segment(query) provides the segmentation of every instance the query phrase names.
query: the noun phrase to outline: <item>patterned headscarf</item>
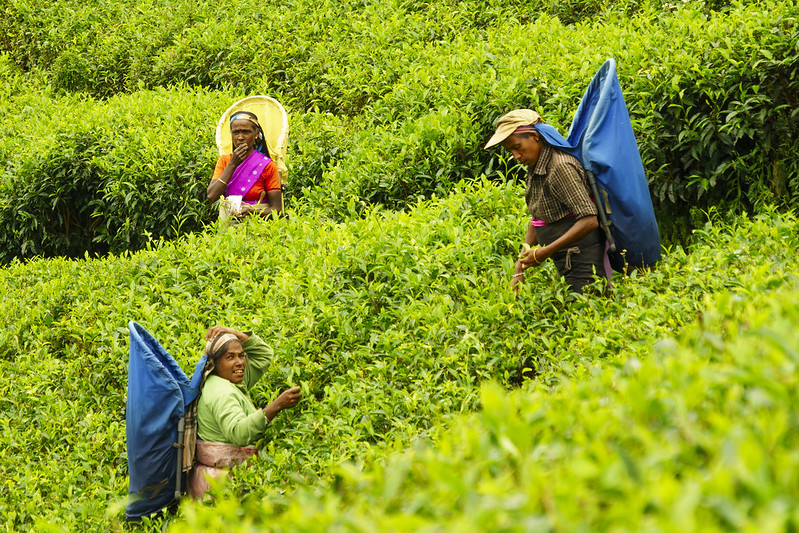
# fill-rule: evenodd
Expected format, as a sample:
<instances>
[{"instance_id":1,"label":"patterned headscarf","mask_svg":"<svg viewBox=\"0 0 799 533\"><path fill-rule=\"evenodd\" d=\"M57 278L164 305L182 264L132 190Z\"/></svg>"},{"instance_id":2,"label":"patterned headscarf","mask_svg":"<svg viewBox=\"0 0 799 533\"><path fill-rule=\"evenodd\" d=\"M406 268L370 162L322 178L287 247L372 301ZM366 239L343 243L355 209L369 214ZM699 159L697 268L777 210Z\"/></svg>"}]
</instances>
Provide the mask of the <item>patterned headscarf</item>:
<instances>
[{"instance_id":1,"label":"patterned headscarf","mask_svg":"<svg viewBox=\"0 0 799 533\"><path fill-rule=\"evenodd\" d=\"M228 343L232 341L240 342L237 336L231 333L224 333L206 342L204 351L209 363L214 363L226 352Z\"/></svg>"}]
</instances>

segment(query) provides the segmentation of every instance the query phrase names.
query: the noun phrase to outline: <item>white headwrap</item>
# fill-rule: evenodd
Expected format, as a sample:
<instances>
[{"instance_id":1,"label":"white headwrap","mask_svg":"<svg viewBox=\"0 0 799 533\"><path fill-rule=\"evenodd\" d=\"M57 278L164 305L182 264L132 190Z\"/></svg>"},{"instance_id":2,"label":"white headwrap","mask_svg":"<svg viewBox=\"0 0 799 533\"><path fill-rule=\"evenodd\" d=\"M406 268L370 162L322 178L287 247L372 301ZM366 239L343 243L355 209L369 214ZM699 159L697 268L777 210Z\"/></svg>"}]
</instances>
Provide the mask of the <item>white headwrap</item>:
<instances>
[{"instance_id":1,"label":"white headwrap","mask_svg":"<svg viewBox=\"0 0 799 533\"><path fill-rule=\"evenodd\" d=\"M237 336L231 333L224 333L206 342L204 354L210 359L215 359L222 355L216 353L221 348L229 342L234 340L240 342Z\"/></svg>"}]
</instances>

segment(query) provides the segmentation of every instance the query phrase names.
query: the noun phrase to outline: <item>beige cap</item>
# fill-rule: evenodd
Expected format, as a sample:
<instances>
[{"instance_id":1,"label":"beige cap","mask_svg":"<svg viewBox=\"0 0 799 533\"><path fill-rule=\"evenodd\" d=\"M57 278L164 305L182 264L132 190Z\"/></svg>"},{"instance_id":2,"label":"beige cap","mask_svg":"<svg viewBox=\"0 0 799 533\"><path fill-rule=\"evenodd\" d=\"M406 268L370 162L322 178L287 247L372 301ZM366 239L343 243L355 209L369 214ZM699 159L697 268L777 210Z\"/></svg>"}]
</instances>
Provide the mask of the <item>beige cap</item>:
<instances>
[{"instance_id":1,"label":"beige cap","mask_svg":"<svg viewBox=\"0 0 799 533\"><path fill-rule=\"evenodd\" d=\"M507 113L494 122L496 131L485 146L484 150L502 142L512 134L518 127L533 125L539 122L541 118L537 112L529 109L517 109Z\"/></svg>"}]
</instances>

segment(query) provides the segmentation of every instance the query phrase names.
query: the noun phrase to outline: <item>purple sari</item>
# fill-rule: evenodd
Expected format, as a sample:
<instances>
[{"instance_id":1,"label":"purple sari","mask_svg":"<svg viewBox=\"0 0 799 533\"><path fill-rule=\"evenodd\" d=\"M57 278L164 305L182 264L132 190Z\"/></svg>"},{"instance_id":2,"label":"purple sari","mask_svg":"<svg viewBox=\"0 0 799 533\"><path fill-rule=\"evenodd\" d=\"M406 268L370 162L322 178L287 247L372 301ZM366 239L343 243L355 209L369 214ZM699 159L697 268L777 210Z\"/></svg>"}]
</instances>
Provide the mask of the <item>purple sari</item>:
<instances>
[{"instance_id":1,"label":"purple sari","mask_svg":"<svg viewBox=\"0 0 799 533\"><path fill-rule=\"evenodd\" d=\"M235 170L227 186L226 192L226 196L234 195L243 196L247 194L259 178L266 167L272 161L269 157L254 149L253 151ZM257 200L244 200L242 201L252 205L257 204Z\"/></svg>"}]
</instances>

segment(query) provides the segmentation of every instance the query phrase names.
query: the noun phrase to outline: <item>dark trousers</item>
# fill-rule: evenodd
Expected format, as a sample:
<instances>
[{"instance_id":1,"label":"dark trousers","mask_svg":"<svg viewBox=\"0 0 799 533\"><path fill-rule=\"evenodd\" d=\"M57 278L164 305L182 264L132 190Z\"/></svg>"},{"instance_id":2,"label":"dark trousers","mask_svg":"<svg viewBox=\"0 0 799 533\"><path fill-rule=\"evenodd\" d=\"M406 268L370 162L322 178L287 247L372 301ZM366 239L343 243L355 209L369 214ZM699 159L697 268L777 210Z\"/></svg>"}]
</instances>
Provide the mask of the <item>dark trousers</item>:
<instances>
[{"instance_id":1,"label":"dark trousers","mask_svg":"<svg viewBox=\"0 0 799 533\"><path fill-rule=\"evenodd\" d=\"M601 230L597 228L577 241L558 251L551 257L556 265L559 274L564 277L574 292L581 293L584 287L592 282L595 274L602 277L608 277L610 273L606 268L604 259L605 255L605 240ZM570 216L553 223L536 228L536 235L539 244L546 245L554 241L568 231L576 221L576 217Z\"/></svg>"}]
</instances>

